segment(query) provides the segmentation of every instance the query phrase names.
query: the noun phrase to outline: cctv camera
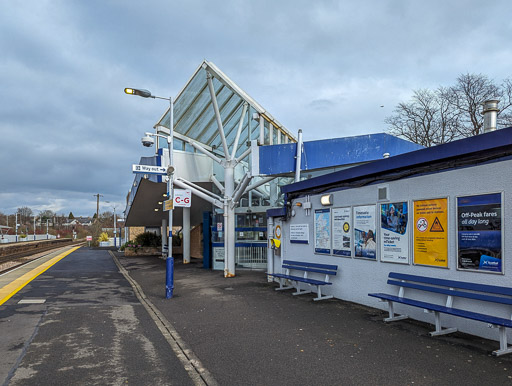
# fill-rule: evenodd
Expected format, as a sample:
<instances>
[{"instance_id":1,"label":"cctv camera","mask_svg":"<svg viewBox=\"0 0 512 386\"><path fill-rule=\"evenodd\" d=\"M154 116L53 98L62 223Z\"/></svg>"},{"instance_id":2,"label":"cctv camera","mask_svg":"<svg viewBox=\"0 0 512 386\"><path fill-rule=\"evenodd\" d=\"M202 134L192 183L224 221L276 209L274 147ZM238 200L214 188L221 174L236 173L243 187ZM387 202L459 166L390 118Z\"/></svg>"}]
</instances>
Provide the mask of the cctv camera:
<instances>
[{"instance_id":1,"label":"cctv camera","mask_svg":"<svg viewBox=\"0 0 512 386\"><path fill-rule=\"evenodd\" d=\"M142 137L141 141L143 145L143 146L147 147L151 147L154 143L154 139L152 137L148 136L143 136L145 137Z\"/></svg>"}]
</instances>

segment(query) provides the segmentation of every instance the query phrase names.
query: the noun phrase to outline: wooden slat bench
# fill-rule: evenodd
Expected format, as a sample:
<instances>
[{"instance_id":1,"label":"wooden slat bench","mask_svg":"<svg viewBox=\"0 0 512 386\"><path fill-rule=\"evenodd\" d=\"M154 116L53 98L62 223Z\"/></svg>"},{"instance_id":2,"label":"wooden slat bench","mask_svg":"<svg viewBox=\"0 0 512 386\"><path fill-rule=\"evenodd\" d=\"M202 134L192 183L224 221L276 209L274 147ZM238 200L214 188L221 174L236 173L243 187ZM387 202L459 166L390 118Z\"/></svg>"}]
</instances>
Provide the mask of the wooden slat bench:
<instances>
[{"instance_id":1,"label":"wooden slat bench","mask_svg":"<svg viewBox=\"0 0 512 386\"><path fill-rule=\"evenodd\" d=\"M430 333L433 336L447 334L457 331L457 328L442 328L440 318L441 313L479 321L486 323L491 327L499 327L500 349L492 353L497 356L512 353L512 348L508 347L507 341L506 328L512 328L512 318L503 318L477 312L465 310L453 307L454 298L458 297L505 305L509 306L509 313L512 305L512 288L474 283L434 278L421 276L390 272L386 283L399 287L398 295L394 295L382 293L373 293L367 294L388 303L389 317L383 320L387 322L406 319L408 315L395 315L393 308L393 303L398 303L421 308L434 313L436 330ZM406 288L446 295L446 303L442 305L412 299L404 296Z\"/></svg>"},{"instance_id":2,"label":"wooden slat bench","mask_svg":"<svg viewBox=\"0 0 512 386\"><path fill-rule=\"evenodd\" d=\"M301 290L300 283L305 283L311 286L316 286L317 290L317 296L314 301L329 299L333 297L332 295L322 296L321 288L326 285L333 285L329 280L329 276L337 274L338 265L334 265L314 263L305 262L301 261L283 260L282 265L282 269L285 273L274 273L268 275L278 278L280 287L275 290L284 290L294 288L297 290L293 295L299 295L313 292L310 290ZM322 274L325 275L324 280L320 280L308 277L308 273ZM294 271L304 272L302 276L292 275L293 270ZM296 285L285 286L283 281L288 280Z\"/></svg>"}]
</instances>

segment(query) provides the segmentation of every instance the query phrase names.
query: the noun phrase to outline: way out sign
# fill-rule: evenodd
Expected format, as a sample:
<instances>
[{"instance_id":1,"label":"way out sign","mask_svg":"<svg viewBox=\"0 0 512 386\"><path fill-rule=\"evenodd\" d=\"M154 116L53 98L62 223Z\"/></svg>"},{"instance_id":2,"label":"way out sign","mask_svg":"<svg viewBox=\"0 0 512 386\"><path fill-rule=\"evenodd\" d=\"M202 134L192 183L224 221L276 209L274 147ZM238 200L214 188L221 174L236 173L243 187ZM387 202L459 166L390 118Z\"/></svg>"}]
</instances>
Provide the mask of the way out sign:
<instances>
[{"instance_id":1,"label":"way out sign","mask_svg":"<svg viewBox=\"0 0 512 386\"><path fill-rule=\"evenodd\" d=\"M187 189L174 189L174 207L190 207L191 205L191 190Z\"/></svg>"}]
</instances>

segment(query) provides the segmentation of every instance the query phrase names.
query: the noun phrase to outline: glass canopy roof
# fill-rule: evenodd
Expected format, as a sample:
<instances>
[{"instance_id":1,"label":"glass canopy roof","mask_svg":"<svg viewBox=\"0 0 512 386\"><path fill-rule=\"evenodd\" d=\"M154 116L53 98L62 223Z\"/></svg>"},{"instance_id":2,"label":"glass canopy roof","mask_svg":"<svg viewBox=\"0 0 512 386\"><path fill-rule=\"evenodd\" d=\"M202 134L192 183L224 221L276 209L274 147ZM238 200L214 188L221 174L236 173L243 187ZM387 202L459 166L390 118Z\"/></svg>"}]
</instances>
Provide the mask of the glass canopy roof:
<instances>
[{"instance_id":1,"label":"glass canopy roof","mask_svg":"<svg viewBox=\"0 0 512 386\"><path fill-rule=\"evenodd\" d=\"M220 156L225 154L218 128L207 80L207 73L211 74L218 106L229 151L232 152L232 148L240 122L244 104L248 104L237 149L236 156L240 156L249 146L250 140L258 139L260 135L260 125L258 116L253 120L253 114L257 113L264 118L264 144L276 144L296 142L295 137L254 100L250 97L212 63L204 60L194 74L175 99L174 104L174 131L176 138L185 140L190 139L198 142ZM167 110L154 127L163 126L169 129L169 110Z\"/></svg>"}]
</instances>

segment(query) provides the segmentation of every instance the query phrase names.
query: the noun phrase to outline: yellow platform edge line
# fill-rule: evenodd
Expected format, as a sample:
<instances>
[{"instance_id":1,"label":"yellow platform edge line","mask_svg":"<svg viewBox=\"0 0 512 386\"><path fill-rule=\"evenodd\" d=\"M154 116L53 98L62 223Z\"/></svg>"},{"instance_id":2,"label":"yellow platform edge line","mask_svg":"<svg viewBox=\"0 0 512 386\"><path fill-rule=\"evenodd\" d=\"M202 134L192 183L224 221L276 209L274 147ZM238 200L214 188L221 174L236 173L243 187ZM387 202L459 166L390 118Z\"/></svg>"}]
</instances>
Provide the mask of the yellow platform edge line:
<instances>
[{"instance_id":1,"label":"yellow platform edge line","mask_svg":"<svg viewBox=\"0 0 512 386\"><path fill-rule=\"evenodd\" d=\"M36 268L26 273L12 282L1 288L0 289L0 306L2 305L34 279L43 273L58 262L82 246L78 246L73 248L68 251L64 252L42 264Z\"/></svg>"}]
</instances>

